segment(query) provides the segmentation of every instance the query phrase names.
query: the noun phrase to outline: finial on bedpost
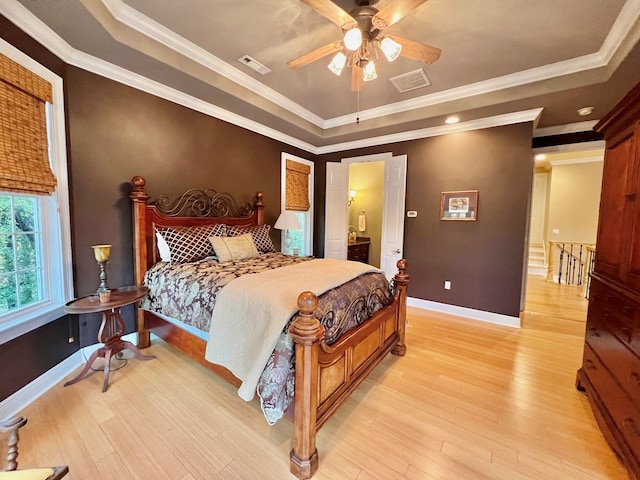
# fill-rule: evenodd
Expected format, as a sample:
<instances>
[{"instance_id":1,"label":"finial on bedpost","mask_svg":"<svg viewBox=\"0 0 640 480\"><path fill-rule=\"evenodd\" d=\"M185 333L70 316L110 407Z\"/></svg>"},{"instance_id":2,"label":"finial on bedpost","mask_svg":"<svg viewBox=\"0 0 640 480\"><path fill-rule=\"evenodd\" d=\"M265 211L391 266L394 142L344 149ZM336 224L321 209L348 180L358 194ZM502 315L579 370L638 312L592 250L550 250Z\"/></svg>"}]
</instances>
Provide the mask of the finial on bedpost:
<instances>
[{"instance_id":1,"label":"finial on bedpost","mask_svg":"<svg viewBox=\"0 0 640 480\"><path fill-rule=\"evenodd\" d=\"M254 204L254 208L256 212L257 218L257 224L260 225L264 224L264 209L265 207L263 201L263 193L261 192L257 192L256 195L256 199Z\"/></svg>"},{"instance_id":2,"label":"finial on bedpost","mask_svg":"<svg viewBox=\"0 0 640 480\"><path fill-rule=\"evenodd\" d=\"M145 193L144 188L146 184L146 180L141 176L134 176L131 181L132 186L132 190L130 194L130 198L135 201L139 199L145 201L150 197Z\"/></svg>"},{"instance_id":3,"label":"finial on bedpost","mask_svg":"<svg viewBox=\"0 0 640 480\"><path fill-rule=\"evenodd\" d=\"M398 273L393 277L396 290L395 294L397 298L397 321L398 341L391 351L392 354L399 356L404 356L406 352L405 336L406 318L407 288L411 277L406 272L408 265L407 259L401 259L397 261Z\"/></svg>"},{"instance_id":4,"label":"finial on bedpost","mask_svg":"<svg viewBox=\"0 0 640 480\"><path fill-rule=\"evenodd\" d=\"M290 454L290 470L298 479L308 479L315 473L318 467L318 455L316 447L316 431L318 396L318 383L319 379L318 354L319 342L324 336L324 328L313 314L318 304L318 298L313 292L305 291L298 296L297 304L300 311L288 331L295 343L296 362L295 367L294 444Z\"/></svg>"}]
</instances>

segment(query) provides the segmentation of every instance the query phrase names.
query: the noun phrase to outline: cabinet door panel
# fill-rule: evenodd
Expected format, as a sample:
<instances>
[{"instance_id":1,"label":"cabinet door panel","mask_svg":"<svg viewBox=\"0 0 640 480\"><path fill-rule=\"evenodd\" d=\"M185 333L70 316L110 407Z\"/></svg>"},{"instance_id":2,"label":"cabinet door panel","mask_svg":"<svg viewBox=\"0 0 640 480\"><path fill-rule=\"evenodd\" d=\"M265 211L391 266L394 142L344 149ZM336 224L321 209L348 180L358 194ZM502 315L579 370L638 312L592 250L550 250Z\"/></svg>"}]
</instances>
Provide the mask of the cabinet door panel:
<instances>
[{"instance_id":1,"label":"cabinet door panel","mask_svg":"<svg viewBox=\"0 0 640 480\"><path fill-rule=\"evenodd\" d=\"M621 252L625 250L623 240L625 236L624 208L626 202L627 184L630 167L629 157L633 147L634 136L632 135L606 150L603 173L603 184L607 187L602 189L601 198L599 224L596 252L596 261L595 270L611 278L620 278L621 272Z\"/></svg>"},{"instance_id":2,"label":"cabinet door panel","mask_svg":"<svg viewBox=\"0 0 640 480\"><path fill-rule=\"evenodd\" d=\"M631 214L627 217L629 223L628 227L630 243L628 277L625 282L629 288L636 291L640 291L640 198L637 196L640 195L640 146L638 141L640 138L640 122L636 122L634 150L631 153L635 159L632 164L633 168L631 172L631 184L626 196L627 208Z\"/></svg>"}]
</instances>

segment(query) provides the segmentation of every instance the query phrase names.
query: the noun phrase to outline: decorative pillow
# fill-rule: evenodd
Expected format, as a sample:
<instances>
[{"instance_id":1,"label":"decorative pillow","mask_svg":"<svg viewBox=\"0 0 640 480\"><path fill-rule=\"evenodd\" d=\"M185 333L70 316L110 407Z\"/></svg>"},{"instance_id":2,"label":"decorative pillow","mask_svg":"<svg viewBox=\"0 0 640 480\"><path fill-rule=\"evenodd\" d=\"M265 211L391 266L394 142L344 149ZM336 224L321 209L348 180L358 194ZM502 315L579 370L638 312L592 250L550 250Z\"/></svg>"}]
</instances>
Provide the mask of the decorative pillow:
<instances>
[{"instance_id":1,"label":"decorative pillow","mask_svg":"<svg viewBox=\"0 0 640 480\"><path fill-rule=\"evenodd\" d=\"M238 260L257 257L259 253L254 242L251 234L248 233L243 235L232 237L219 237L214 236L209 239L212 246L220 262L225 262L233 260Z\"/></svg>"},{"instance_id":2,"label":"decorative pillow","mask_svg":"<svg viewBox=\"0 0 640 480\"><path fill-rule=\"evenodd\" d=\"M222 224L215 224L215 225L180 227L161 227L157 230L163 238L169 248L170 254L170 261L173 263L183 263L197 261L205 258L213 253L211 249L210 237L226 236L226 225Z\"/></svg>"},{"instance_id":3,"label":"decorative pillow","mask_svg":"<svg viewBox=\"0 0 640 480\"><path fill-rule=\"evenodd\" d=\"M276 252L276 249L270 237L270 225L265 224L247 227L229 226L227 228L227 234L229 237L233 237L248 233L252 235L255 244L259 252L265 253Z\"/></svg>"}]
</instances>

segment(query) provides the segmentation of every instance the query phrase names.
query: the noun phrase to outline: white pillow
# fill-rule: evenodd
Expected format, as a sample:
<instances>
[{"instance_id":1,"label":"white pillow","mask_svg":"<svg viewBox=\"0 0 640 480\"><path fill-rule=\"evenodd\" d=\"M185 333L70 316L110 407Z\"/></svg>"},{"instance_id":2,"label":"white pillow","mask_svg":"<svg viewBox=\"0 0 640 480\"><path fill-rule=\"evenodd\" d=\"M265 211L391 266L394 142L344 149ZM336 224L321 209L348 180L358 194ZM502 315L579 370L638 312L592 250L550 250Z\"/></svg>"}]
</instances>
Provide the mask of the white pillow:
<instances>
[{"instance_id":1,"label":"white pillow","mask_svg":"<svg viewBox=\"0 0 640 480\"><path fill-rule=\"evenodd\" d=\"M161 260L164 262L171 262L171 254L170 249L168 245L163 237L160 232L156 231L156 237L157 245Z\"/></svg>"},{"instance_id":2,"label":"white pillow","mask_svg":"<svg viewBox=\"0 0 640 480\"><path fill-rule=\"evenodd\" d=\"M223 237L215 236L208 238L220 262L225 262L233 260L238 260L257 257L259 254L252 236L250 233L233 237Z\"/></svg>"}]
</instances>

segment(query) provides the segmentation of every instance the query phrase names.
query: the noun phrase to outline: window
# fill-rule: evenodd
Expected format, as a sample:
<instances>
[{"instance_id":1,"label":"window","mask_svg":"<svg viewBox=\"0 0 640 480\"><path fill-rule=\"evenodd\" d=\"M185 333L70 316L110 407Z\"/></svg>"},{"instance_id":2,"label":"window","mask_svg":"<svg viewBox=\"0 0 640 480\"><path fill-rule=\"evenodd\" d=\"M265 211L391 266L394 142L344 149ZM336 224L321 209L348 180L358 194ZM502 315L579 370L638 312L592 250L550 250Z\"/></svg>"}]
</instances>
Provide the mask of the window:
<instances>
[{"instance_id":1,"label":"window","mask_svg":"<svg viewBox=\"0 0 640 480\"><path fill-rule=\"evenodd\" d=\"M304 211L295 211L297 217L301 228L300 230L290 230L289 232L292 239L292 249L298 248L299 255L304 256L309 256L313 255L313 208L314 174L314 166L313 162L288 154L283 152L281 156L281 210L285 210L287 203L286 195L287 175L287 160L294 161L309 167L307 191L309 206L308 210Z\"/></svg>"},{"instance_id":2,"label":"window","mask_svg":"<svg viewBox=\"0 0 640 480\"><path fill-rule=\"evenodd\" d=\"M38 198L34 196L27 196L9 195L0 193L0 315L15 311L43 300L44 296L43 288L42 237Z\"/></svg>"},{"instance_id":3,"label":"window","mask_svg":"<svg viewBox=\"0 0 640 480\"><path fill-rule=\"evenodd\" d=\"M71 248L67 172L63 87L62 79L9 44L0 39L0 53L23 68L50 84L52 103L45 103L46 126L42 126L47 143L45 156L48 160L56 181L54 193L42 195L18 192L9 185L0 192L0 345L64 315L64 303L73 297L71 258ZM4 157L0 162L11 161Z\"/></svg>"}]
</instances>

